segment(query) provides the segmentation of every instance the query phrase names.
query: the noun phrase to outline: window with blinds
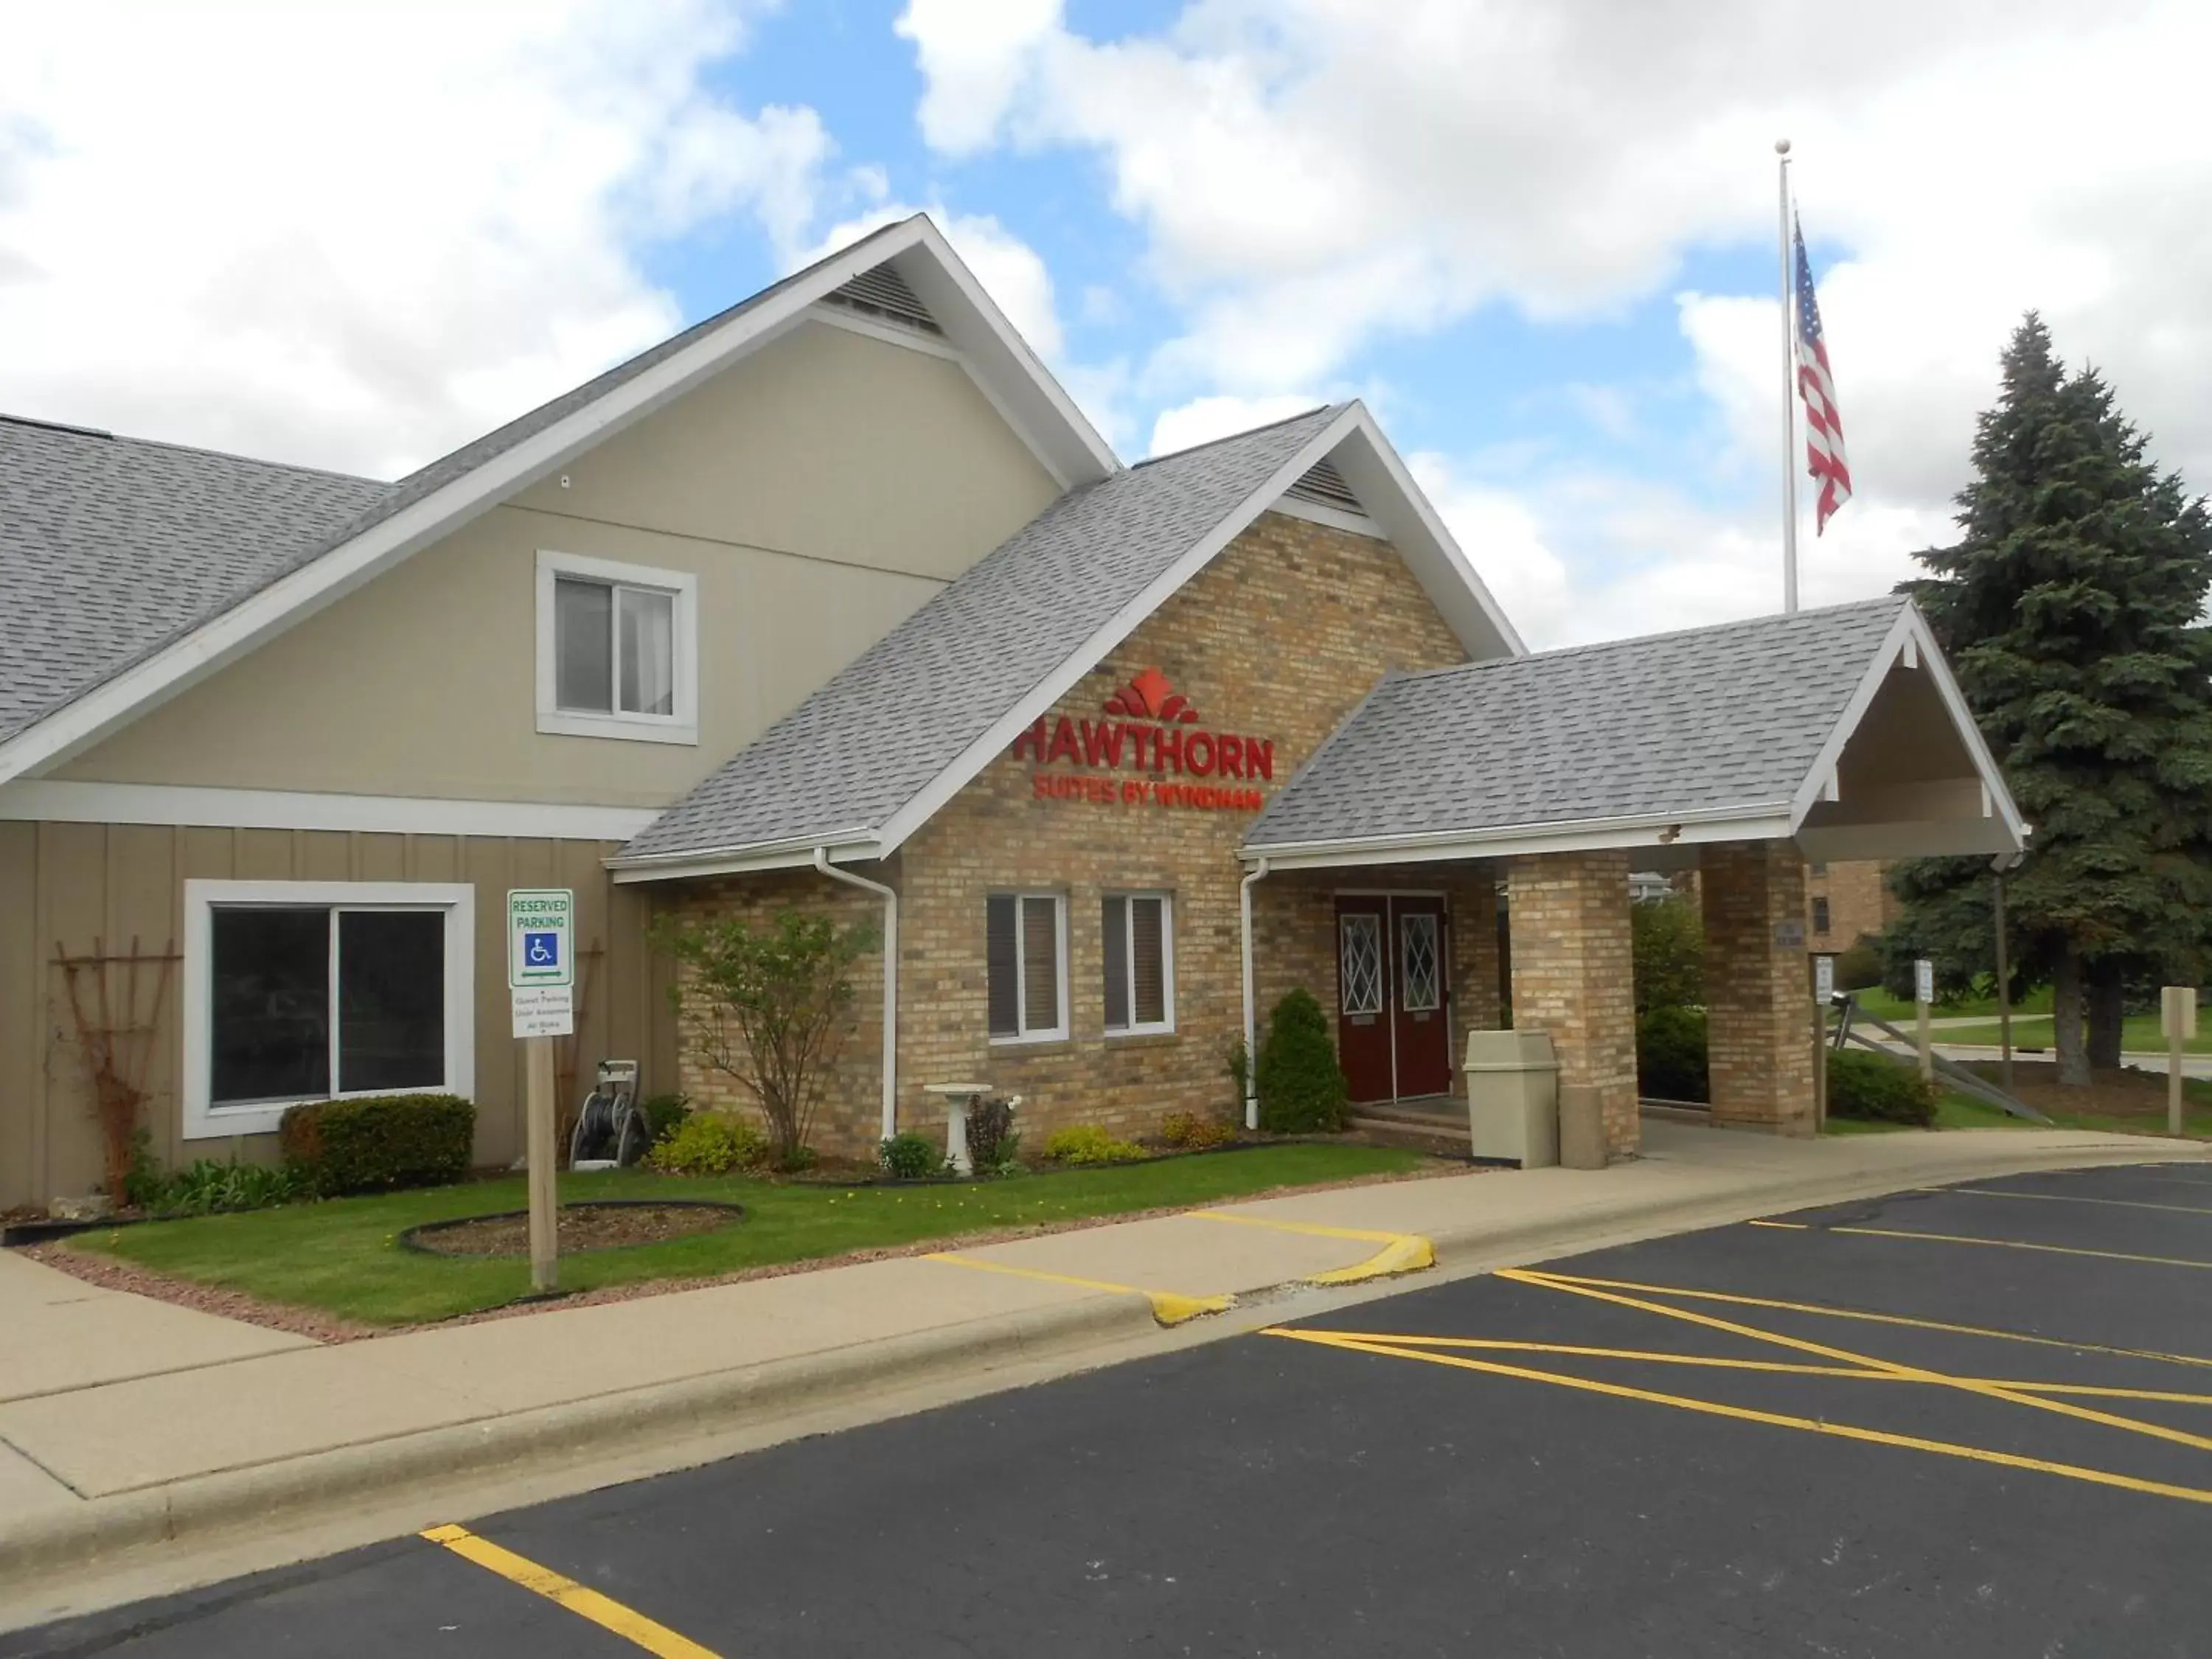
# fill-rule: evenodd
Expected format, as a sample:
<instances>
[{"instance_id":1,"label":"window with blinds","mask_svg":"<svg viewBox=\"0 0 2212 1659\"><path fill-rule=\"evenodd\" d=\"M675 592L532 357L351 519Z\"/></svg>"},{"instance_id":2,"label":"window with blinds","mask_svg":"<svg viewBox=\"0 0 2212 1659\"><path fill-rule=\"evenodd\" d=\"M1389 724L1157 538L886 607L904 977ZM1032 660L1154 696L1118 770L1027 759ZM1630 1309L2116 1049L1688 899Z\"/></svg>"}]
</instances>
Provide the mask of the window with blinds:
<instances>
[{"instance_id":1,"label":"window with blinds","mask_svg":"<svg viewBox=\"0 0 2212 1659\"><path fill-rule=\"evenodd\" d=\"M1103 948L1105 1029L1109 1032L1129 1033L1172 1030L1173 1025L1171 898L1164 894L1109 894L1102 901L1102 934Z\"/></svg>"},{"instance_id":2,"label":"window with blinds","mask_svg":"<svg viewBox=\"0 0 2212 1659\"><path fill-rule=\"evenodd\" d=\"M989 1034L994 1040L1013 1041L1061 1037L1066 1035L1064 902L1056 894L991 894L987 902L987 966Z\"/></svg>"}]
</instances>

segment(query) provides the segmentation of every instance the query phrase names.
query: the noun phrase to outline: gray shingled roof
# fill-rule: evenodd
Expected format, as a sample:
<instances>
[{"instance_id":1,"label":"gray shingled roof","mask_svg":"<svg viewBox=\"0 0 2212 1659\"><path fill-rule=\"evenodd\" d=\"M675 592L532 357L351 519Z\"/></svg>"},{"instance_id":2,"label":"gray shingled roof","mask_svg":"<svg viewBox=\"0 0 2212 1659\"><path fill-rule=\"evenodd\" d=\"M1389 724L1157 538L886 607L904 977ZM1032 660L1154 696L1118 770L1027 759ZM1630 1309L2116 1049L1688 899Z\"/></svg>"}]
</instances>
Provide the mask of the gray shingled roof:
<instances>
[{"instance_id":1,"label":"gray shingled roof","mask_svg":"<svg viewBox=\"0 0 2212 1659\"><path fill-rule=\"evenodd\" d=\"M1146 462L1067 495L973 567L647 827L619 855L623 860L706 854L811 837L864 839L938 778L979 738L1227 517L1339 413L1328 407L1197 448Z\"/></svg>"},{"instance_id":2,"label":"gray shingled roof","mask_svg":"<svg viewBox=\"0 0 2212 1659\"><path fill-rule=\"evenodd\" d=\"M1906 600L1887 599L1397 677L1383 681L1269 805L1245 838L1249 850L1386 837L1440 836L1592 819L1709 812L1786 804L1803 783Z\"/></svg>"},{"instance_id":3,"label":"gray shingled roof","mask_svg":"<svg viewBox=\"0 0 2212 1659\"><path fill-rule=\"evenodd\" d=\"M388 496L394 486L367 479L0 416L0 741L73 700L204 618L230 607L295 563L302 548L316 544Z\"/></svg>"},{"instance_id":4,"label":"gray shingled roof","mask_svg":"<svg viewBox=\"0 0 2212 1659\"><path fill-rule=\"evenodd\" d=\"M812 275L820 260L392 483L0 416L0 609L11 625L0 640L0 742L54 712L295 568L301 567L499 456ZM897 228L891 224L824 258L842 258Z\"/></svg>"}]
</instances>

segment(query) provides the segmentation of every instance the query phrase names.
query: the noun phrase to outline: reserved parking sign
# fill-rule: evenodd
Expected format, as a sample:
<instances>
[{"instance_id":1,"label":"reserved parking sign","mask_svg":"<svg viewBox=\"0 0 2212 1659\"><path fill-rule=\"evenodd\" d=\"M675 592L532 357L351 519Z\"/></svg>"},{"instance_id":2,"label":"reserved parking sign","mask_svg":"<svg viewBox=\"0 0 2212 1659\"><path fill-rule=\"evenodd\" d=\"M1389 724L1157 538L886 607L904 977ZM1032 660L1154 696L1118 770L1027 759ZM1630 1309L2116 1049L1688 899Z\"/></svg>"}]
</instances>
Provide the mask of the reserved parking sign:
<instances>
[{"instance_id":1,"label":"reserved parking sign","mask_svg":"<svg viewBox=\"0 0 2212 1659\"><path fill-rule=\"evenodd\" d=\"M572 985L574 978L573 920L574 895L572 889L509 890L510 988Z\"/></svg>"}]
</instances>

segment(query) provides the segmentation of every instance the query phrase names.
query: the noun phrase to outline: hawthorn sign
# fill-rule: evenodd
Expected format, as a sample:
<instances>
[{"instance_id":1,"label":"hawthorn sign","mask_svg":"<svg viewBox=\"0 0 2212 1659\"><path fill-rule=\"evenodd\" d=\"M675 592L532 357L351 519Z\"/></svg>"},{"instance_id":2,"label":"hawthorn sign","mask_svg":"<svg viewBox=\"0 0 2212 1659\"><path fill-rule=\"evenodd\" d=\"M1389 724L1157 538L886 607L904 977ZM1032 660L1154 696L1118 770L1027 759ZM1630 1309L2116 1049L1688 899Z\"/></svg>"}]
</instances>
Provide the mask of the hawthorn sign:
<instances>
[{"instance_id":1,"label":"hawthorn sign","mask_svg":"<svg viewBox=\"0 0 2212 1659\"><path fill-rule=\"evenodd\" d=\"M1040 769L1032 773L1033 794L1036 799L1079 799L1104 805L1176 806L1213 811L1259 811L1265 799L1256 783L1273 781L1273 739L1213 731L1200 726L1198 713L1157 668L1149 668L1106 701L1104 712L1136 719L1041 718L1012 745L1012 758L1033 760L1043 769L1066 766L1073 771ZM1099 775L1116 772L1146 774L1143 777Z\"/></svg>"}]
</instances>

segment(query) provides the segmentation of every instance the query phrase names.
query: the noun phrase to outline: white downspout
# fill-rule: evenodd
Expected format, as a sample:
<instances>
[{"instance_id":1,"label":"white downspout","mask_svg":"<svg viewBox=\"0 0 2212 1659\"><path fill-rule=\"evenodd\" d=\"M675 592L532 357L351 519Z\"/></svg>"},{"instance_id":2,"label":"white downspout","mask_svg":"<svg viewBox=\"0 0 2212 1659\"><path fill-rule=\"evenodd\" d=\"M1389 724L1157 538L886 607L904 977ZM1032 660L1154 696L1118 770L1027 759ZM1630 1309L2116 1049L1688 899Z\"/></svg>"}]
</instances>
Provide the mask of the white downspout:
<instances>
[{"instance_id":1,"label":"white downspout","mask_svg":"<svg viewBox=\"0 0 2212 1659\"><path fill-rule=\"evenodd\" d=\"M1240 883L1240 919L1243 994L1243 1026L1246 1062L1244 1127L1251 1131L1258 1127L1256 1073L1257 1067L1252 909L1252 886L1269 872L1269 860L1263 856Z\"/></svg>"},{"instance_id":2,"label":"white downspout","mask_svg":"<svg viewBox=\"0 0 2212 1659\"><path fill-rule=\"evenodd\" d=\"M881 1134L886 1140L896 1133L897 975L898 954L898 899L896 889L831 865L825 847L817 846L813 854L814 867L823 876L878 895L884 900Z\"/></svg>"}]
</instances>

